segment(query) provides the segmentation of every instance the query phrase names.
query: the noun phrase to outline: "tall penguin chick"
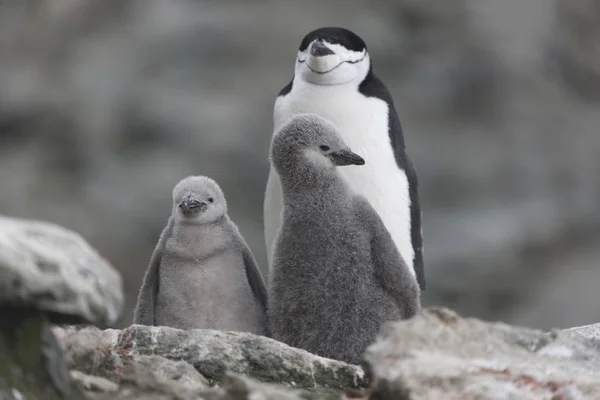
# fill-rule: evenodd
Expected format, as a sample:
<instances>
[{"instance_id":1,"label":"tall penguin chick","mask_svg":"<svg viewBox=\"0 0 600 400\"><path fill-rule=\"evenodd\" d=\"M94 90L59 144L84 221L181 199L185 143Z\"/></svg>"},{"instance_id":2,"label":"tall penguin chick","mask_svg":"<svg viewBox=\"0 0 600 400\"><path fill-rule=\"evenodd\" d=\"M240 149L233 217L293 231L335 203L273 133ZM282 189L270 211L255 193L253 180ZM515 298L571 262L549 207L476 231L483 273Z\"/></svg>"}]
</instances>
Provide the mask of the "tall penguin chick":
<instances>
[{"instance_id":1,"label":"tall penguin chick","mask_svg":"<svg viewBox=\"0 0 600 400\"><path fill-rule=\"evenodd\" d=\"M374 74L371 60L364 41L356 34L344 28L325 27L314 30L304 37L298 50L293 80L281 90L275 102L274 111L274 136L289 118L300 113L315 113L329 120L337 127L348 146L363 156L366 162L364 167L351 167L339 169L339 175L366 198L380 216L390 232L395 244L417 280L421 289L425 289L422 240L421 213L419 203L417 175L407 154L400 121L390 94L385 86ZM272 243L281 224L282 195L280 181L275 170L271 167L267 184L264 205L265 238L270 269L272 267Z\"/></svg>"},{"instance_id":2,"label":"tall penguin chick","mask_svg":"<svg viewBox=\"0 0 600 400\"><path fill-rule=\"evenodd\" d=\"M282 226L277 235L274 246L272 275L269 284L269 328L272 338L318 355L359 365L365 348L373 342L383 322L413 317L420 309L420 289L409 268L401 257L381 219L364 197L356 193L337 172L338 168L364 167L365 161L346 145L333 125L315 114L301 114L291 119L271 141L271 162L281 179L283 198Z\"/></svg>"},{"instance_id":3,"label":"tall penguin chick","mask_svg":"<svg viewBox=\"0 0 600 400\"><path fill-rule=\"evenodd\" d=\"M194 329L211 329L241 331L264 335L267 331L266 309L267 301L267 291L252 254L237 227L228 217L225 196L215 180L202 176L191 176L182 180L174 187L172 215L162 233L153 253L140 290L134 314L134 324L167 326L185 330Z\"/></svg>"}]
</instances>

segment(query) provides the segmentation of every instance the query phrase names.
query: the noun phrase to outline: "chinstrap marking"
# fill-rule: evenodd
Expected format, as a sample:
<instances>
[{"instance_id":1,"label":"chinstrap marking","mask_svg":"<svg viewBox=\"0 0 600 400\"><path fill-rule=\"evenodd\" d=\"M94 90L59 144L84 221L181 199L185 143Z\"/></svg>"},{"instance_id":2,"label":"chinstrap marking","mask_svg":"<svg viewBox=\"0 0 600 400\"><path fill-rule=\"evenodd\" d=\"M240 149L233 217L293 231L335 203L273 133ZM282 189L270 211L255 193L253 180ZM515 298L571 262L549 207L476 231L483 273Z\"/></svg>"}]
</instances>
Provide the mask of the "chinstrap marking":
<instances>
[{"instance_id":1,"label":"chinstrap marking","mask_svg":"<svg viewBox=\"0 0 600 400\"><path fill-rule=\"evenodd\" d=\"M351 64L355 64L360 62L364 60L366 56L366 52L365 52L362 58L354 61L349 60L345 60L341 62L329 70L323 72L315 70L307 64L306 65L311 71L317 74L323 75L328 73L336 69L342 65L346 63ZM306 62L306 59L298 59L298 63L302 63L301 64Z\"/></svg>"}]
</instances>

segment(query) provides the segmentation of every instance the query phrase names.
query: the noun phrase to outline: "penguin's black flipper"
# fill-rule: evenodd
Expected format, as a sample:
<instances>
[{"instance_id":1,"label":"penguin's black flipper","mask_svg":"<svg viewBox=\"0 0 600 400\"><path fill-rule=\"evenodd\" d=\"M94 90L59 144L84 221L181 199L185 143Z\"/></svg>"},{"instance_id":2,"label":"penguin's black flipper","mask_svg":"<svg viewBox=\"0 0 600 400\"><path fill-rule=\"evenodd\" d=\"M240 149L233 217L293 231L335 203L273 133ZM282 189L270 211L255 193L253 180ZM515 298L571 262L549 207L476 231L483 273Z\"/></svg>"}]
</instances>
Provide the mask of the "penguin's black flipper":
<instances>
[{"instance_id":1,"label":"penguin's black flipper","mask_svg":"<svg viewBox=\"0 0 600 400\"><path fill-rule=\"evenodd\" d=\"M424 270L423 251L422 222L422 214L419 203L418 184L418 179L412 163L408 157L406 157L406 172L409 184L409 193L411 204L410 212L411 214L411 239L414 251L413 266L416 276L418 282L421 290L425 290L426 286Z\"/></svg>"}]
</instances>

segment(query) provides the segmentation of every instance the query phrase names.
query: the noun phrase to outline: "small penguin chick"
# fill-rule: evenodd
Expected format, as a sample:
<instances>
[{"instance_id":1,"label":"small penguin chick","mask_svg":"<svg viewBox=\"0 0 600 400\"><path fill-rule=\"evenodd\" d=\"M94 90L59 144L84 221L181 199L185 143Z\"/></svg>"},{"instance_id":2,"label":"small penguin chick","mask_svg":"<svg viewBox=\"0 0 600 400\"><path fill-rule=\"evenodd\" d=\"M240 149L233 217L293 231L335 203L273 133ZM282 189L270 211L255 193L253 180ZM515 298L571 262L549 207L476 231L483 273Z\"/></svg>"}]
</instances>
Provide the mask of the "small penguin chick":
<instances>
[{"instance_id":1,"label":"small penguin chick","mask_svg":"<svg viewBox=\"0 0 600 400\"><path fill-rule=\"evenodd\" d=\"M134 313L134 324L168 326L180 329L212 329L242 331L258 334L267 334L266 312L267 296L266 288L251 251L236 226L228 217L226 200L223 192L215 181L205 176L191 176L182 180L174 187L172 195L173 201L172 214L153 253L141 287Z\"/></svg>"},{"instance_id":2,"label":"small penguin chick","mask_svg":"<svg viewBox=\"0 0 600 400\"><path fill-rule=\"evenodd\" d=\"M373 342L383 322L411 318L420 310L420 292L418 284L394 243L390 234L380 217L366 199L358 193L337 173L335 169L363 168L364 160L346 145L334 125L316 114L301 114L286 122L272 140L271 153L272 164L280 178L283 197L282 224L276 235L272 257L273 265L269 285L268 313L271 337L288 345L306 350L314 354L355 364L359 363L367 346Z\"/></svg>"}]
</instances>

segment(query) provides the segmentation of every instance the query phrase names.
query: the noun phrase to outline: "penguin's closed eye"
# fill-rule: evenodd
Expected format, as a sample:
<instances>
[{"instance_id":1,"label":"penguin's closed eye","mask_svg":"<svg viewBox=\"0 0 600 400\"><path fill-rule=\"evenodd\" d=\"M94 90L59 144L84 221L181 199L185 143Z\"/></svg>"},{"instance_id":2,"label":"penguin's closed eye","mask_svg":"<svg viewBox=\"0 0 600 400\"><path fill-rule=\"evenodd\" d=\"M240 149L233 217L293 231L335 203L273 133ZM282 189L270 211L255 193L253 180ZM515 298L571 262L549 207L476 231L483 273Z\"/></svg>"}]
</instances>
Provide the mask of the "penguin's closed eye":
<instances>
[{"instance_id":1,"label":"penguin's closed eye","mask_svg":"<svg viewBox=\"0 0 600 400\"><path fill-rule=\"evenodd\" d=\"M330 147L325 145L322 145L318 147L321 149L319 150L326 151L330 150Z\"/></svg>"}]
</instances>

